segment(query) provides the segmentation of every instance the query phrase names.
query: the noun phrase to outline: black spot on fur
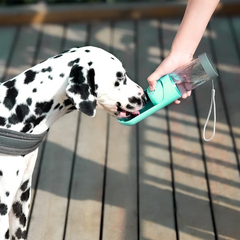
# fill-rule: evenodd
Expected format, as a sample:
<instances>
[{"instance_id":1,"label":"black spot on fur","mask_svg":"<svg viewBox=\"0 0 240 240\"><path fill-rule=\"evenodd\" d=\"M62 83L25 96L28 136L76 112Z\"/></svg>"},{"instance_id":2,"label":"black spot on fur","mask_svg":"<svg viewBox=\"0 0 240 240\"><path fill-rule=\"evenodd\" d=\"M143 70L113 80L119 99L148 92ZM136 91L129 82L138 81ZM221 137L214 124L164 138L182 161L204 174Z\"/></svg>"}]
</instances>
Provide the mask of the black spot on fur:
<instances>
[{"instance_id":1,"label":"black spot on fur","mask_svg":"<svg viewBox=\"0 0 240 240\"><path fill-rule=\"evenodd\" d=\"M83 67L75 65L74 65L71 70L70 75L71 79L72 77L71 81L72 83L81 84L85 82L85 78L82 71Z\"/></svg>"},{"instance_id":2,"label":"black spot on fur","mask_svg":"<svg viewBox=\"0 0 240 240\"><path fill-rule=\"evenodd\" d=\"M35 127L36 126L45 118L45 115L40 116L42 117L37 117L33 115L30 116L30 117L25 120L25 124L31 124Z\"/></svg>"},{"instance_id":3,"label":"black spot on fur","mask_svg":"<svg viewBox=\"0 0 240 240\"><path fill-rule=\"evenodd\" d=\"M81 111L82 111L89 116L93 116L94 114L94 110L96 107L96 99L95 101L91 102L93 101L84 101L79 104Z\"/></svg>"},{"instance_id":4,"label":"black spot on fur","mask_svg":"<svg viewBox=\"0 0 240 240\"><path fill-rule=\"evenodd\" d=\"M47 102L36 103L35 107L36 105L35 113L39 115L43 114L44 113L48 113L50 110L52 106L54 101L52 100Z\"/></svg>"},{"instance_id":5,"label":"black spot on fur","mask_svg":"<svg viewBox=\"0 0 240 240\"><path fill-rule=\"evenodd\" d=\"M94 63L90 61L88 64L90 66Z\"/></svg>"},{"instance_id":6,"label":"black spot on fur","mask_svg":"<svg viewBox=\"0 0 240 240\"><path fill-rule=\"evenodd\" d=\"M2 215L2 216L7 214L8 208L6 204L0 203L0 215Z\"/></svg>"},{"instance_id":7,"label":"black spot on fur","mask_svg":"<svg viewBox=\"0 0 240 240\"><path fill-rule=\"evenodd\" d=\"M126 108L130 110L135 108L129 104L127 104Z\"/></svg>"},{"instance_id":8,"label":"black spot on fur","mask_svg":"<svg viewBox=\"0 0 240 240\"><path fill-rule=\"evenodd\" d=\"M3 85L7 87L7 88L11 88L14 87L16 80L14 79L12 80L10 80L3 83Z\"/></svg>"},{"instance_id":9,"label":"black spot on fur","mask_svg":"<svg viewBox=\"0 0 240 240\"><path fill-rule=\"evenodd\" d=\"M12 126L9 124L7 124L6 127L9 128Z\"/></svg>"},{"instance_id":10,"label":"black spot on fur","mask_svg":"<svg viewBox=\"0 0 240 240\"><path fill-rule=\"evenodd\" d=\"M118 87L120 84L117 80L114 85L116 86L114 87Z\"/></svg>"},{"instance_id":11,"label":"black spot on fur","mask_svg":"<svg viewBox=\"0 0 240 240\"><path fill-rule=\"evenodd\" d=\"M6 119L2 117L0 117L0 126L4 126L6 123Z\"/></svg>"},{"instance_id":12,"label":"black spot on fur","mask_svg":"<svg viewBox=\"0 0 240 240\"><path fill-rule=\"evenodd\" d=\"M61 73L60 76L61 77L63 78L64 77L64 73Z\"/></svg>"},{"instance_id":13,"label":"black spot on fur","mask_svg":"<svg viewBox=\"0 0 240 240\"><path fill-rule=\"evenodd\" d=\"M16 173L17 177L19 173L19 169Z\"/></svg>"},{"instance_id":14,"label":"black spot on fur","mask_svg":"<svg viewBox=\"0 0 240 240\"><path fill-rule=\"evenodd\" d=\"M1 170L0 172L0 176L3 176L3 174Z\"/></svg>"},{"instance_id":15,"label":"black spot on fur","mask_svg":"<svg viewBox=\"0 0 240 240\"><path fill-rule=\"evenodd\" d=\"M59 103L53 108L55 109L59 108L60 104Z\"/></svg>"},{"instance_id":16,"label":"black spot on fur","mask_svg":"<svg viewBox=\"0 0 240 240\"><path fill-rule=\"evenodd\" d=\"M29 70L25 72L25 78L24 82L25 84L29 84L30 82L34 81L36 74L37 73L31 70Z\"/></svg>"},{"instance_id":17,"label":"black spot on fur","mask_svg":"<svg viewBox=\"0 0 240 240\"><path fill-rule=\"evenodd\" d=\"M120 112L123 110L119 107L121 106L117 106L117 111Z\"/></svg>"},{"instance_id":18,"label":"black spot on fur","mask_svg":"<svg viewBox=\"0 0 240 240\"><path fill-rule=\"evenodd\" d=\"M15 234L18 239L21 239L22 237L22 232L21 228L18 228Z\"/></svg>"},{"instance_id":19,"label":"black spot on fur","mask_svg":"<svg viewBox=\"0 0 240 240\"><path fill-rule=\"evenodd\" d=\"M76 52L76 50L72 50L72 51L69 52L71 53Z\"/></svg>"},{"instance_id":20,"label":"black spot on fur","mask_svg":"<svg viewBox=\"0 0 240 240\"><path fill-rule=\"evenodd\" d=\"M48 77L48 79L53 80L53 78L50 74Z\"/></svg>"},{"instance_id":21,"label":"black spot on fur","mask_svg":"<svg viewBox=\"0 0 240 240\"><path fill-rule=\"evenodd\" d=\"M86 51L85 49L85 52L89 52L91 51L87 49Z\"/></svg>"},{"instance_id":22,"label":"black spot on fur","mask_svg":"<svg viewBox=\"0 0 240 240\"><path fill-rule=\"evenodd\" d=\"M26 222L27 222L25 214L22 214L22 215L19 220L20 224L23 225L24 228L26 226Z\"/></svg>"},{"instance_id":23,"label":"black spot on fur","mask_svg":"<svg viewBox=\"0 0 240 240\"><path fill-rule=\"evenodd\" d=\"M24 104L21 104L17 106L16 109L16 113L19 120L20 121L22 122L23 120L29 112L29 108L28 106Z\"/></svg>"},{"instance_id":24,"label":"black spot on fur","mask_svg":"<svg viewBox=\"0 0 240 240\"><path fill-rule=\"evenodd\" d=\"M80 58L78 58L74 60L69 62L68 65L69 66L71 67L72 66L76 63L78 63L80 60Z\"/></svg>"},{"instance_id":25,"label":"black spot on fur","mask_svg":"<svg viewBox=\"0 0 240 240\"><path fill-rule=\"evenodd\" d=\"M124 82L124 85L127 85L127 79L125 77L123 84Z\"/></svg>"},{"instance_id":26,"label":"black spot on fur","mask_svg":"<svg viewBox=\"0 0 240 240\"><path fill-rule=\"evenodd\" d=\"M9 239L9 228L5 234L5 239Z\"/></svg>"},{"instance_id":27,"label":"black spot on fur","mask_svg":"<svg viewBox=\"0 0 240 240\"><path fill-rule=\"evenodd\" d=\"M59 109L60 110L64 107L62 106L60 106Z\"/></svg>"},{"instance_id":28,"label":"black spot on fur","mask_svg":"<svg viewBox=\"0 0 240 240\"><path fill-rule=\"evenodd\" d=\"M35 88L31 91L35 93L36 91L37 93L37 89Z\"/></svg>"},{"instance_id":29,"label":"black spot on fur","mask_svg":"<svg viewBox=\"0 0 240 240\"><path fill-rule=\"evenodd\" d=\"M119 102L117 102L117 106L120 107L121 105L121 103Z\"/></svg>"},{"instance_id":30,"label":"black spot on fur","mask_svg":"<svg viewBox=\"0 0 240 240\"><path fill-rule=\"evenodd\" d=\"M26 124L20 132L26 133L30 131L32 129L32 125L29 123L27 124Z\"/></svg>"},{"instance_id":31,"label":"black spot on fur","mask_svg":"<svg viewBox=\"0 0 240 240\"><path fill-rule=\"evenodd\" d=\"M30 194L30 189L28 189L28 190L23 193L22 192L21 199L23 201L28 201Z\"/></svg>"},{"instance_id":32,"label":"black spot on fur","mask_svg":"<svg viewBox=\"0 0 240 240\"><path fill-rule=\"evenodd\" d=\"M121 72L117 72L116 74L117 78L122 78L123 77L123 73Z\"/></svg>"},{"instance_id":33,"label":"black spot on fur","mask_svg":"<svg viewBox=\"0 0 240 240\"><path fill-rule=\"evenodd\" d=\"M11 194L7 191L6 193L5 193L7 197Z\"/></svg>"},{"instance_id":34,"label":"black spot on fur","mask_svg":"<svg viewBox=\"0 0 240 240\"><path fill-rule=\"evenodd\" d=\"M88 89L89 91L89 85L85 84L82 84L80 85L75 84L71 86L69 90L71 92L75 94L80 94L81 98L81 99L86 100L88 99L89 95L90 95Z\"/></svg>"},{"instance_id":35,"label":"black spot on fur","mask_svg":"<svg viewBox=\"0 0 240 240\"><path fill-rule=\"evenodd\" d=\"M15 202L12 206L13 211L14 215L18 218L20 218L23 212L22 211L22 204L19 202Z\"/></svg>"},{"instance_id":36,"label":"black spot on fur","mask_svg":"<svg viewBox=\"0 0 240 240\"><path fill-rule=\"evenodd\" d=\"M71 100L70 99L66 99L63 104L64 104L65 108L66 107L72 104Z\"/></svg>"},{"instance_id":37,"label":"black spot on fur","mask_svg":"<svg viewBox=\"0 0 240 240\"><path fill-rule=\"evenodd\" d=\"M29 97L26 101L29 106L32 104L32 99L30 98Z\"/></svg>"},{"instance_id":38,"label":"black spot on fur","mask_svg":"<svg viewBox=\"0 0 240 240\"><path fill-rule=\"evenodd\" d=\"M137 98L133 96L134 97L128 98L128 99L130 103L135 104L137 103L140 107L141 103L141 99L139 98Z\"/></svg>"},{"instance_id":39,"label":"black spot on fur","mask_svg":"<svg viewBox=\"0 0 240 240\"><path fill-rule=\"evenodd\" d=\"M21 190L23 191L27 191L26 190L28 186L29 180L26 180L21 186Z\"/></svg>"},{"instance_id":40,"label":"black spot on fur","mask_svg":"<svg viewBox=\"0 0 240 240\"><path fill-rule=\"evenodd\" d=\"M116 60L112 57L111 58L112 60Z\"/></svg>"},{"instance_id":41,"label":"black spot on fur","mask_svg":"<svg viewBox=\"0 0 240 240\"><path fill-rule=\"evenodd\" d=\"M18 118L17 114L12 114L11 117L8 118L8 122L11 124L16 124L20 122L19 118Z\"/></svg>"},{"instance_id":42,"label":"black spot on fur","mask_svg":"<svg viewBox=\"0 0 240 240\"><path fill-rule=\"evenodd\" d=\"M48 68L44 68L40 71L43 72L51 72L52 71L52 67L49 66Z\"/></svg>"},{"instance_id":43,"label":"black spot on fur","mask_svg":"<svg viewBox=\"0 0 240 240\"><path fill-rule=\"evenodd\" d=\"M62 56L62 54L58 54L60 55L57 55L53 57L54 59L58 58Z\"/></svg>"},{"instance_id":44,"label":"black spot on fur","mask_svg":"<svg viewBox=\"0 0 240 240\"><path fill-rule=\"evenodd\" d=\"M16 98L18 95L18 90L14 87L13 87L9 89L8 88L6 96L3 103L7 109L8 108L10 111L16 103Z\"/></svg>"},{"instance_id":45,"label":"black spot on fur","mask_svg":"<svg viewBox=\"0 0 240 240\"><path fill-rule=\"evenodd\" d=\"M95 87L95 73L94 69L90 69L87 74L87 77L88 83L90 87L90 91L93 96L97 97L97 95Z\"/></svg>"},{"instance_id":46,"label":"black spot on fur","mask_svg":"<svg viewBox=\"0 0 240 240\"><path fill-rule=\"evenodd\" d=\"M15 240L15 238L16 237L12 236L12 240Z\"/></svg>"}]
</instances>

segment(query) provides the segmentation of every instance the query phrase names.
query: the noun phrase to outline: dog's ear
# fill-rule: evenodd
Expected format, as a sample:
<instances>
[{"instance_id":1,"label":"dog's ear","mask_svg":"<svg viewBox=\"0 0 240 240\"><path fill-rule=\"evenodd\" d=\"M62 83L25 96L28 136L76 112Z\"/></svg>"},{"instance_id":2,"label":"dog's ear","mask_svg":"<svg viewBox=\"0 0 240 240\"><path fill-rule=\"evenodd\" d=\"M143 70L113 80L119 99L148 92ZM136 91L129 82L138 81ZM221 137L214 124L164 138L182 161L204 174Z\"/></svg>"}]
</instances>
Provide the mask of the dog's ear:
<instances>
[{"instance_id":1,"label":"dog's ear","mask_svg":"<svg viewBox=\"0 0 240 240\"><path fill-rule=\"evenodd\" d=\"M96 98L95 83L94 78L95 74L94 69L89 69L89 70L76 64L71 68L71 69L66 90L66 94L67 96L72 102L76 108L80 110L87 115L91 117L94 117L96 112Z\"/></svg>"}]
</instances>

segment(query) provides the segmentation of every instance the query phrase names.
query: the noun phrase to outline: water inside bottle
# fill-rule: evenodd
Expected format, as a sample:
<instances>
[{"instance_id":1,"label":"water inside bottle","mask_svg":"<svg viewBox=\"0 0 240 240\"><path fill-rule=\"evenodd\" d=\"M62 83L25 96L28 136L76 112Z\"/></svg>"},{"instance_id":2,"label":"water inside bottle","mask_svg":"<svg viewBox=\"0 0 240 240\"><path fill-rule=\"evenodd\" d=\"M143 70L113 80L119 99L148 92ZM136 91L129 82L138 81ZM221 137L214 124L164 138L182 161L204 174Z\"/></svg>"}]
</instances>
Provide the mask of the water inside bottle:
<instances>
[{"instance_id":1,"label":"water inside bottle","mask_svg":"<svg viewBox=\"0 0 240 240\"><path fill-rule=\"evenodd\" d=\"M202 66L198 59L196 59L191 62L190 63L179 68L175 71L170 74L171 77L177 87L181 93L182 95L187 92L192 90L206 82L210 80L210 78L205 71Z\"/></svg>"}]
</instances>

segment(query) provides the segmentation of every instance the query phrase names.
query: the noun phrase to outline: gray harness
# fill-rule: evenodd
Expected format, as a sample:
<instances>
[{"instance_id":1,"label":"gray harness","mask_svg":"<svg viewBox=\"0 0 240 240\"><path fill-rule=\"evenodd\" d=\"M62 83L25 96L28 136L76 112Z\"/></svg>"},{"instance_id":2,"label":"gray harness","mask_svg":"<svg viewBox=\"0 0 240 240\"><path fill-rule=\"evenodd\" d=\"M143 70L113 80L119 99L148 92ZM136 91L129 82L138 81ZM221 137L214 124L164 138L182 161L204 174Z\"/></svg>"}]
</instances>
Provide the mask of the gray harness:
<instances>
[{"instance_id":1,"label":"gray harness","mask_svg":"<svg viewBox=\"0 0 240 240\"><path fill-rule=\"evenodd\" d=\"M4 129L0 128L0 153L11 155L25 155L33 151L38 148L41 143L46 135L47 135L48 131L45 132L41 134L29 134L15 131L7 129Z\"/></svg>"}]
</instances>

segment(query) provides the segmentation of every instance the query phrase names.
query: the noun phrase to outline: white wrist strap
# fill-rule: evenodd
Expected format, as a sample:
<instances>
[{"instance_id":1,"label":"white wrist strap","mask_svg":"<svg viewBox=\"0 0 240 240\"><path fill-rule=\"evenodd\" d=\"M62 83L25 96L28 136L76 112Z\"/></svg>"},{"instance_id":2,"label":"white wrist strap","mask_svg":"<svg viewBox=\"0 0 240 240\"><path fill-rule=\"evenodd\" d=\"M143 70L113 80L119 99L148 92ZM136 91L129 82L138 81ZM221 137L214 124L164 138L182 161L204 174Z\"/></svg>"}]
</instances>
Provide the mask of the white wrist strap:
<instances>
[{"instance_id":1,"label":"white wrist strap","mask_svg":"<svg viewBox=\"0 0 240 240\"><path fill-rule=\"evenodd\" d=\"M203 139L206 141L211 141L213 138L215 134L216 122L216 111L215 94L214 83L212 79L212 87L211 98L211 102L209 111L206 122L205 123L203 130ZM212 104L213 106L214 121L213 128L213 133L211 137L212 138L206 139L206 136L205 131L211 114L212 110Z\"/></svg>"}]
</instances>

